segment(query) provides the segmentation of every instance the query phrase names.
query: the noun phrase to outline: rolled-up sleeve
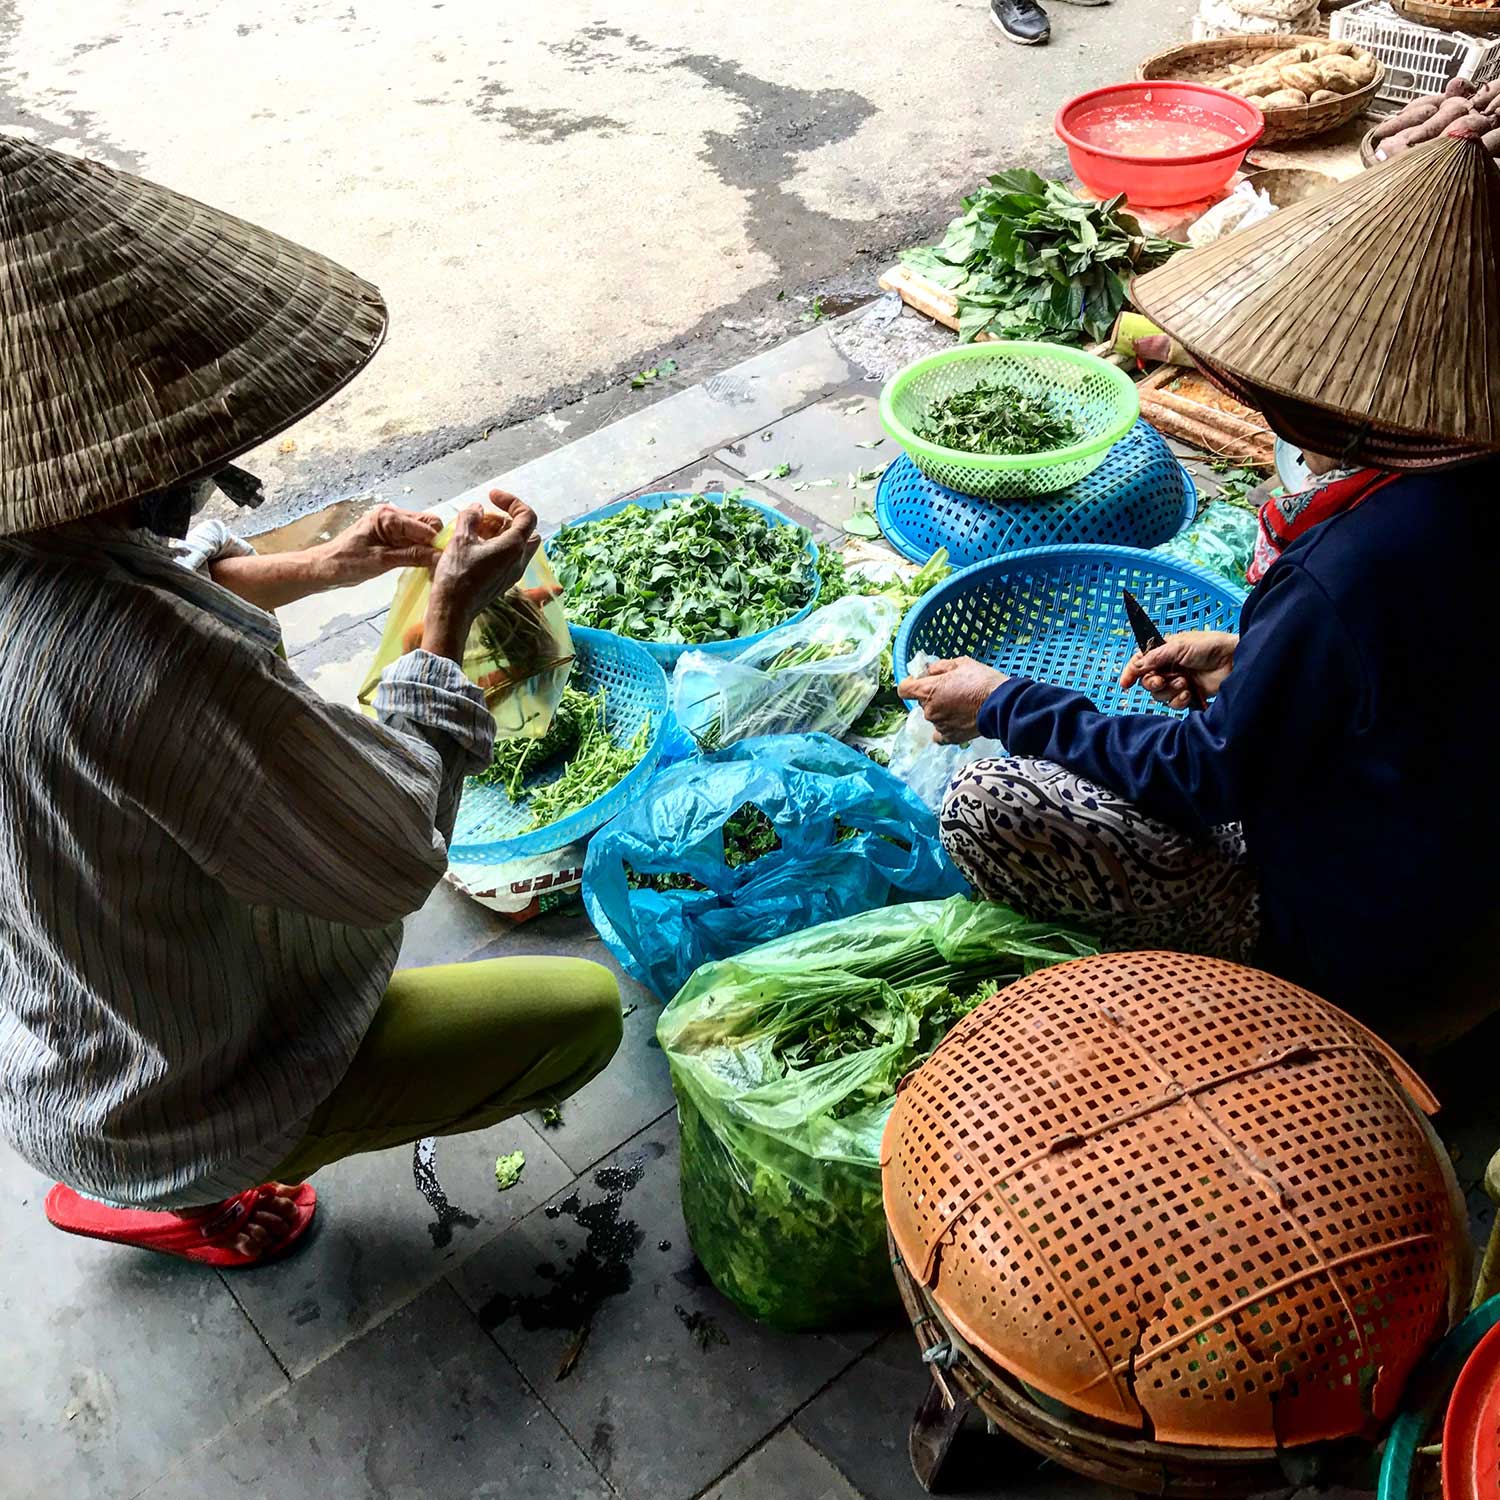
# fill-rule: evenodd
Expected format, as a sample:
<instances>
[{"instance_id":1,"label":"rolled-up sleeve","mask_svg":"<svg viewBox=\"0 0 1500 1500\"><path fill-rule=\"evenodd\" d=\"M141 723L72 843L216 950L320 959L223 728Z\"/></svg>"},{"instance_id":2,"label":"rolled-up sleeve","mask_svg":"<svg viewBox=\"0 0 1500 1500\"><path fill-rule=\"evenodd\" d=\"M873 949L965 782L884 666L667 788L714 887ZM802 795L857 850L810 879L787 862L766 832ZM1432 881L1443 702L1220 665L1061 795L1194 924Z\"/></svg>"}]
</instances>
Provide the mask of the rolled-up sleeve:
<instances>
[{"instance_id":1,"label":"rolled-up sleeve","mask_svg":"<svg viewBox=\"0 0 1500 1500\"><path fill-rule=\"evenodd\" d=\"M180 658L182 676L159 684L142 723L172 724L134 795L235 898L362 928L385 926L419 909L447 866L447 848L465 775L489 762L494 726L480 693L453 662L418 651L392 665L378 692L376 720L324 701L272 653L246 644L226 631L206 631Z\"/></svg>"}]
</instances>

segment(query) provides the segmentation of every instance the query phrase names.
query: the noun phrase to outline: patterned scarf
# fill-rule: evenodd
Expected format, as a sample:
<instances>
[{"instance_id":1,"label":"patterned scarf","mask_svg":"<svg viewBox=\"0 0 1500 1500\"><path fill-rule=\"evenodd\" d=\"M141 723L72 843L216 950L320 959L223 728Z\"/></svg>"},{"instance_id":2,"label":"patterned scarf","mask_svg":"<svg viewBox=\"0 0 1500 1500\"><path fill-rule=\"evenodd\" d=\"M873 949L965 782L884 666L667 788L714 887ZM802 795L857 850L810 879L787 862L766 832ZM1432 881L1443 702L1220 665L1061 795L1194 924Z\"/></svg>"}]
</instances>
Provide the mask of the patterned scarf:
<instances>
[{"instance_id":1,"label":"patterned scarf","mask_svg":"<svg viewBox=\"0 0 1500 1500\"><path fill-rule=\"evenodd\" d=\"M1351 511L1399 475L1371 468L1345 469L1331 471L1317 478L1306 489L1267 500L1259 509L1259 531L1252 560L1247 570L1247 578L1253 584L1257 583L1291 543L1320 523L1336 515Z\"/></svg>"}]
</instances>

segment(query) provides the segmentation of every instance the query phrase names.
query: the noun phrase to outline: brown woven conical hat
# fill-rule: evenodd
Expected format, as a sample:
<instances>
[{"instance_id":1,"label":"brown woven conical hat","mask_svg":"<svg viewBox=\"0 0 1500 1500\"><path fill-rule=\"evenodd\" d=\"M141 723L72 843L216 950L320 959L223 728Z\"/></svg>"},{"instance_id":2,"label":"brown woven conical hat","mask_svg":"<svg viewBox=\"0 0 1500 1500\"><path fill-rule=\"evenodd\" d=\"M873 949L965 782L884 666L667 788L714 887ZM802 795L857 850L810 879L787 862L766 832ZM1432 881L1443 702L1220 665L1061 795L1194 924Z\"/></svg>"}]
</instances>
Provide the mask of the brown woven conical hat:
<instances>
[{"instance_id":1,"label":"brown woven conical hat","mask_svg":"<svg viewBox=\"0 0 1500 1500\"><path fill-rule=\"evenodd\" d=\"M206 474L310 411L354 376L378 349L386 326L386 309L376 288L325 258L223 212L109 167L69 157L15 137L0 135L0 536L45 527L108 509L178 481Z\"/></svg>"},{"instance_id":2,"label":"brown woven conical hat","mask_svg":"<svg viewBox=\"0 0 1500 1500\"><path fill-rule=\"evenodd\" d=\"M1181 254L1135 282L1132 297L1141 310L1186 345L1208 370L1238 391L1270 393L1266 413L1275 420L1277 401L1302 405L1299 440L1331 455L1373 446L1400 468L1451 460L1500 444L1500 169L1476 140L1443 137L1202 249ZM1410 463L1400 462L1403 439L1409 439Z\"/></svg>"}]
</instances>

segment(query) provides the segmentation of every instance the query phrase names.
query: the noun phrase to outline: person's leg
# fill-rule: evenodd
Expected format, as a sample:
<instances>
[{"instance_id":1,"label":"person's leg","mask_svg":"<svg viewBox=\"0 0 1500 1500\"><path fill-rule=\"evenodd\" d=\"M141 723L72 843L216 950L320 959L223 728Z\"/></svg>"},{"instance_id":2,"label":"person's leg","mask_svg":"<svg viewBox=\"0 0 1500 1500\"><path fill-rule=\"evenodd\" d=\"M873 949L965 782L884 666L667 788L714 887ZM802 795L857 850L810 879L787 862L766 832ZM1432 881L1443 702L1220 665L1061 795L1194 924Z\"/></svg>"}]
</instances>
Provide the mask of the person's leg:
<instances>
[{"instance_id":1,"label":"person's leg","mask_svg":"<svg viewBox=\"0 0 1500 1500\"><path fill-rule=\"evenodd\" d=\"M1031 918L1073 923L1111 948L1160 948L1248 961L1259 933L1259 887L1244 861L1243 841L1237 828L1220 829L1212 840L1193 839L1145 815L1132 804L1050 762L1012 758L975 761L953 780L941 814L941 838L951 858L983 897L1008 904Z\"/></svg>"},{"instance_id":2,"label":"person's leg","mask_svg":"<svg viewBox=\"0 0 1500 1500\"><path fill-rule=\"evenodd\" d=\"M302 1141L276 1171L277 1180L295 1182L344 1157L437 1136L478 1130L533 1107L557 1102L579 1089L608 1063L619 1043L622 1025L618 986L608 970L587 961L555 958L508 958L397 973L345 1077L312 1117Z\"/></svg>"}]
</instances>

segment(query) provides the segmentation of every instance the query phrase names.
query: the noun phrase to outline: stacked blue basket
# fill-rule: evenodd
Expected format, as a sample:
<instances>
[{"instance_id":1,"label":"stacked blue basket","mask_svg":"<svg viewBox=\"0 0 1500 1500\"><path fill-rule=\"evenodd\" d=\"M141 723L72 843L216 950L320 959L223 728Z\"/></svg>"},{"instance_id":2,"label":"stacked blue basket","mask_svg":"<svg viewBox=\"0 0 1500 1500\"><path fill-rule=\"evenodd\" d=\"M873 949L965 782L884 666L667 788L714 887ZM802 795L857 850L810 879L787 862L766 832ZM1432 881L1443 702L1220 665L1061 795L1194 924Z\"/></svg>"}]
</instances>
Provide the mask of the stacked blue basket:
<instances>
[{"instance_id":1,"label":"stacked blue basket","mask_svg":"<svg viewBox=\"0 0 1500 1500\"><path fill-rule=\"evenodd\" d=\"M1007 672L1083 692L1102 710L1146 711L1160 708L1141 688L1122 695L1117 678L1136 646L1120 592L1129 589L1164 634L1190 629L1237 630L1241 602L1227 581L1199 568L1125 546L1058 546L1019 551L965 568L920 600L901 625L893 650L897 680L907 674L911 657L950 658L968 655Z\"/></svg>"},{"instance_id":2,"label":"stacked blue basket","mask_svg":"<svg viewBox=\"0 0 1500 1500\"><path fill-rule=\"evenodd\" d=\"M925 562L940 548L946 548L953 566L963 567L1025 548L1063 544L1098 544L1150 548L1168 540L1195 516L1197 498L1193 482L1156 430L1139 420L1097 469L1073 486L1045 497L993 501L969 496L944 488L925 477L906 454L887 467L876 495L876 519L892 546L914 562Z\"/></svg>"},{"instance_id":3,"label":"stacked blue basket","mask_svg":"<svg viewBox=\"0 0 1500 1500\"><path fill-rule=\"evenodd\" d=\"M646 752L635 768L605 794L586 807L542 829L529 831L528 795L513 803L503 787L466 783L450 847L452 859L463 862L496 862L558 850L596 830L623 809L645 786L656 769L669 719L667 684L662 668L639 644L611 634L574 625L570 629L575 654L570 686L588 694L606 691L606 725L616 745L628 744L648 718L651 726ZM553 767L528 780L528 789L555 779L561 767Z\"/></svg>"}]
</instances>

